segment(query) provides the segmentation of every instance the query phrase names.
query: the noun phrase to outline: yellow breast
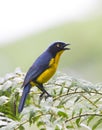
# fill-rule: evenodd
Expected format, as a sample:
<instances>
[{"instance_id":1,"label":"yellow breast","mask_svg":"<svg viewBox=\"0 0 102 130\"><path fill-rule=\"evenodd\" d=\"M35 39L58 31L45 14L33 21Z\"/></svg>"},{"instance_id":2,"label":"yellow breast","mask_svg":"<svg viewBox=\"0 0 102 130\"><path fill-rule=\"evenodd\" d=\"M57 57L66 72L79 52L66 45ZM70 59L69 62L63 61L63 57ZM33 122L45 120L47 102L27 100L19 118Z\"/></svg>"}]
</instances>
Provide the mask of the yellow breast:
<instances>
[{"instance_id":1,"label":"yellow breast","mask_svg":"<svg viewBox=\"0 0 102 130\"><path fill-rule=\"evenodd\" d=\"M56 54L55 58L52 58L49 64L49 68L44 71L37 79L37 82L41 83L45 83L46 82L53 76L56 71L58 65L59 59L61 55L63 52L64 51L61 51Z\"/></svg>"}]
</instances>

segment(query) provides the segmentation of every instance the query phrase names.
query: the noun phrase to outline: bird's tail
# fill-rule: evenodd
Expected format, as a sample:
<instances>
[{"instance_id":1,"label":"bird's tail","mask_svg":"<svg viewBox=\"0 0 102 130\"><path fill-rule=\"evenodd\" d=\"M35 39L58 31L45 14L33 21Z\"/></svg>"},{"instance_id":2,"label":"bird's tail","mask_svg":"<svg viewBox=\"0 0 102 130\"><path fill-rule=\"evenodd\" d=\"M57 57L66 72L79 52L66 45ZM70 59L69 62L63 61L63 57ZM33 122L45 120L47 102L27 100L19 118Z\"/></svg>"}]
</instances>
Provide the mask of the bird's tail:
<instances>
[{"instance_id":1,"label":"bird's tail","mask_svg":"<svg viewBox=\"0 0 102 130\"><path fill-rule=\"evenodd\" d=\"M18 109L19 114L23 109L25 102L26 99L31 87L29 83L28 85L27 85L24 87L22 97L21 97Z\"/></svg>"}]
</instances>

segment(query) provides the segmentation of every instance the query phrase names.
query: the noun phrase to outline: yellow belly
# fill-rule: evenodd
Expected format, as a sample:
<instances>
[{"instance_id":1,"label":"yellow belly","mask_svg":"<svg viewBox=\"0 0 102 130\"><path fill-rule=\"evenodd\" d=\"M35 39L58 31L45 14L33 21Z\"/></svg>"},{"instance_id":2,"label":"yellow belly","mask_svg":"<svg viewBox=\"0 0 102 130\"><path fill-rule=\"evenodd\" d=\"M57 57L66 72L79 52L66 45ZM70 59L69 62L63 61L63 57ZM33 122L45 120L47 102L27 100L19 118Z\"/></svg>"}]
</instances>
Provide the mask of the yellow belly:
<instances>
[{"instance_id":1,"label":"yellow belly","mask_svg":"<svg viewBox=\"0 0 102 130\"><path fill-rule=\"evenodd\" d=\"M45 71L37 78L37 82L41 83L45 83L46 82L53 76L56 71L56 67L54 66L51 67Z\"/></svg>"}]
</instances>

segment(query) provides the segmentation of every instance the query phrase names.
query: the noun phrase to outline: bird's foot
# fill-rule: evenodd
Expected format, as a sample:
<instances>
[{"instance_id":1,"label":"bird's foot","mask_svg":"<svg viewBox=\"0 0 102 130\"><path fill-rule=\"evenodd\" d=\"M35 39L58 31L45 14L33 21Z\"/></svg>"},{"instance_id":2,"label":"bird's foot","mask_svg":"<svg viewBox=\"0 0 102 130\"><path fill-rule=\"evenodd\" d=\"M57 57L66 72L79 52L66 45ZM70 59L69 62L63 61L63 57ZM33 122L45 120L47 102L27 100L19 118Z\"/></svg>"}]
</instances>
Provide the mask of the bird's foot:
<instances>
[{"instance_id":1,"label":"bird's foot","mask_svg":"<svg viewBox=\"0 0 102 130\"><path fill-rule=\"evenodd\" d=\"M45 97L45 100L50 97L53 97L49 94L48 93Z\"/></svg>"},{"instance_id":2,"label":"bird's foot","mask_svg":"<svg viewBox=\"0 0 102 130\"><path fill-rule=\"evenodd\" d=\"M44 92L40 95L39 100L39 105L44 96L45 92ZM47 94L45 97L45 101L48 97L52 97L49 93L45 93Z\"/></svg>"}]
</instances>

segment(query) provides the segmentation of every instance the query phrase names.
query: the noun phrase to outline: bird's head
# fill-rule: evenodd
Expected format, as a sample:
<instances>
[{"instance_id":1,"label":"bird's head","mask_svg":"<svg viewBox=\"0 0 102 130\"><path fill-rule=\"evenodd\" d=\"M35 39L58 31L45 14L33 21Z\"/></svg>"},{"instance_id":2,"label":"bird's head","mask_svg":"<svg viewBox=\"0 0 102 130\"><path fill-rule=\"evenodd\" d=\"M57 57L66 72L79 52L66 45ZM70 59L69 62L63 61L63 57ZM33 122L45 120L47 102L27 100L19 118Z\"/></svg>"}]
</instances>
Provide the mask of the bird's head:
<instances>
[{"instance_id":1,"label":"bird's head","mask_svg":"<svg viewBox=\"0 0 102 130\"><path fill-rule=\"evenodd\" d=\"M67 44L63 42L59 41L53 43L48 47L48 51L49 51L54 55L55 55L59 52L67 50L69 50L71 49L66 47L71 44Z\"/></svg>"}]
</instances>

